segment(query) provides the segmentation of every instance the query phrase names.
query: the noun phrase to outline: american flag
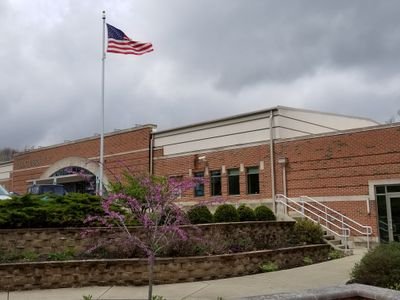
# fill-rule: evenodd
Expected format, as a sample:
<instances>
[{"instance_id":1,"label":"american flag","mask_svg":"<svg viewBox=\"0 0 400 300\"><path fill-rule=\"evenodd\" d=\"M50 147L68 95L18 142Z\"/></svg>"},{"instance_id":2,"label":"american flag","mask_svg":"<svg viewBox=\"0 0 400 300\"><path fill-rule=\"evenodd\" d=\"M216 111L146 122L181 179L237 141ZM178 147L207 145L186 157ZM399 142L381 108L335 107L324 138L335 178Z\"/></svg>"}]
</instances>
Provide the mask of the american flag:
<instances>
[{"instance_id":1,"label":"american flag","mask_svg":"<svg viewBox=\"0 0 400 300\"><path fill-rule=\"evenodd\" d=\"M111 25L107 23L108 35L108 43L107 52L113 53L126 54L141 55L153 51L153 47L151 43L146 43L142 42L134 41L127 37L122 31Z\"/></svg>"}]
</instances>

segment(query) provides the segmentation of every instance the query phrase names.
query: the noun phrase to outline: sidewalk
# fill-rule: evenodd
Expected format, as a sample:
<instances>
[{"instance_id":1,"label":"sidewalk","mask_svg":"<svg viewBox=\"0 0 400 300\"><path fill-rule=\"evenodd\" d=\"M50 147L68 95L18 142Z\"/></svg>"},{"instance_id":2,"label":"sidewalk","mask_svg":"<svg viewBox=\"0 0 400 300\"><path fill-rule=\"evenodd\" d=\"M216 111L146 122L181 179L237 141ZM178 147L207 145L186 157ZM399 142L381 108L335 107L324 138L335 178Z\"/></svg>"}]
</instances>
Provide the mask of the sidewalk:
<instances>
[{"instance_id":1,"label":"sidewalk","mask_svg":"<svg viewBox=\"0 0 400 300\"><path fill-rule=\"evenodd\" d=\"M366 250L362 249L356 249L354 255L331 261L293 269L233 278L209 281L187 283L171 284L155 286L153 294L162 296L167 300L190 299L195 299L199 300L208 299L216 300L218 296L225 300L231 298L260 295L272 294L284 292L293 292L316 288L322 288L346 283L349 279L349 274L354 264L360 260ZM0 300L82 300L84 295L92 295L93 299L110 299L114 300L137 299L147 299L147 287L124 287L110 286L108 287L92 287L57 289L27 291L3 293L0 293Z\"/></svg>"}]
</instances>

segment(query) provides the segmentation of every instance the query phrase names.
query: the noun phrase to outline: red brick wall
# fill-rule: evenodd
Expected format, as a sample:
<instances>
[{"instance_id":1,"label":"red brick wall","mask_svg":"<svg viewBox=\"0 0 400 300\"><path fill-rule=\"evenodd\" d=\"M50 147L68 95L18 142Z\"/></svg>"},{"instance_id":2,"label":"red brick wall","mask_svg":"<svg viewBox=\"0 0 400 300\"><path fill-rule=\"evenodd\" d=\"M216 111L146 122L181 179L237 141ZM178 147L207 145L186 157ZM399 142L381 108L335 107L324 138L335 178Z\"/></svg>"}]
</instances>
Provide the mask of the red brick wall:
<instances>
[{"instance_id":1,"label":"red brick wall","mask_svg":"<svg viewBox=\"0 0 400 300\"><path fill-rule=\"evenodd\" d=\"M339 135L321 137L287 142L277 143L275 147L277 156L284 156L288 158L287 172L288 196L299 196L304 194L310 196L329 196L368 195L368 180L400 178L400 127L393 127ZM277 174L281 173L281 168L277 166ZM281 186L279 178L276 185Z\"/></svg>"},{"instance_id":2,"label":"red brick wall","mask_svg":"<svg viewBox=\"0 0 400 300\"><path fill-rule=\"evenodd\" d=\"M16 171L14 171L12 176L13 186L13 191L21 194L26 193L28 185L29 185L27 181L29 180L38 179L47 169L47 167L37 167L33 169L31 169L21 170L20 172Z\"/></svg>"},{"instance_id":3,"label":"red brick wall","mask_svg":"<svg viewBox=\"0 0 400 300\"><path fill-rule=\"evenodd\" d=\"M367 205L366 201L336 201L332 202L325 202L326 205L335 210L341 213L363 225L368 225L372 227L373 236L377 236L378 231L377 224L377 210L375 205L376 201L370 201L370 214L367 213ZM360 235L352 230L352 235ZM361 228L355 226L355 228L360 230Z\"/></svg>"},{"instance_id":4,"label":"red brick wall","mask_svg":"<svg viewBox=\"0 0 400 300\"><path fill-rule=\"evenodd\" d=\"M274 147L275 162L280 157L285 157L289 160L286 169L288 197L295 197L306 195L313 197L324 196L365 196L369 195L368 180L400 178L400 126L395 127L383 128L357 132L277 142ZM162 158L161 150L157 152L154 169L155 173L161 175L183 175L187 177L191 168L193 172L204 170L207 165L209 171L222 169L223 164L226 169L239 168L241 162L245 167L258 166L260 161L264 161L264 170L260 170L260 195L246 195L246 174L241 172L241 196L227 196L227 174L222 174L222 197L230 201L243 200L257 200L271 198L271 186L269 145L242 148L218 151L198 154L198 156L206 156L206 164L195 164L197 155L182 156L171 158ZM376 234L376 215L375 202L371 201L371 214L367 215L367 205L365 200L357 201L350 199L340 198L326 204L363 224L372 226ZM205 201L211 199L209 183L205 183L205 197L194 197L192 192L181 200L186 201ZM277 162L275 166L276 182L276 193L283 193L282 174L282 167Z\"/></svg>"},{"instance_id":5,"label":"red brick wall","mask_svg":"<svg viewBox=\"0 0 400 300\"><path fill-rule=\"evenodd\" d=\"M13 184L13 192L25 193L28 185L27 180L31 180L39 178L50 166L58 161L71 156L86 158L91 158L99 156L99 148L100 138L94 139L87 139L44 149L39 149L17 155L14 159L14 170L12 178ZM145 127L105 136L104 146L105 152L105 173L110 180L113 180L113 174L118 175L127 167L137 173L148 172L149 168L149 148L151 132L151 127ZM98 161L98 157L94 160Z\"/></svg>"},{"instance_id":6,"label":"red brick wall","mask_svg":"<svg viewBox=\"0 0 400 300\"><path fill-rule=\"evenodd\" d=\"M303 195L314 196L335 196L368 195L368 180L400 178L400 127L394 127L360 132L281 142L275 143L275 162L280 157L285 157L289 160L286 169L288 196L295 197ZM269 145L243 148L219 151L198 154L198 156L206 156L207 163L203 165L195 165L197 155L192 155L169 158L162 158L162 154L159 150L155 155L154 172L160 175L181 175L188 176L190 168L193 172L204 171L206 165L209 171L218 170L224 165L226 169L239 167L241 163L246 167L258 166L260 161L264 161L265 169L260 171L261 184L259 197L270 197L271 191ZM276 193L283 193L282 174L282 168L277 162L275 166L276 180ZM241 197L246 197L246 175L242 173ZM225 173L222 177L223 187L223 196L227 196L227 177ZM206 186L206 195L208 191Z\"/></svg>"},{"instance_id":7,"label":"red brick wall","mask_svg":"<svg viewBox=\"0 0 400 300\"><path fill-rule=\"evenodd\" d=\"M325 196L348 196L369 195L368 180L394 179L400 178L400 126L360 132L320 137L277 143L275 147L277 156L284 156L288 158L287 173L287 189L289 197L297 197L305 194L312 197ZM370 214L368 215L366 201L351 201L341 197L342 201L326 202L327 205L362 224L372 226L374 235L377 236L377 214L375 201L370 201ZM277 190L281 190L282 180L277 178ZM281 167L277 165L277 175L282 173Z\"/></svg>"}]
</instances>

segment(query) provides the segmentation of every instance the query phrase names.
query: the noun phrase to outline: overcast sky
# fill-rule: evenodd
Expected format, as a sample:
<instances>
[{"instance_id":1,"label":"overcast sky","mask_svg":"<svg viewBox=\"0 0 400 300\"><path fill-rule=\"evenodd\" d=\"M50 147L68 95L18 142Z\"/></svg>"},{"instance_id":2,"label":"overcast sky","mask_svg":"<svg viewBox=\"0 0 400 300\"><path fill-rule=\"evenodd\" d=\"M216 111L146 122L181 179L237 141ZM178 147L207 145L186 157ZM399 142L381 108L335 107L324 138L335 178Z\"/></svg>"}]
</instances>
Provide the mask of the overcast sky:
<instances>
[{"instance_id":1,"label":"overcast sky","mask_svg":"<svg viewBox=\"0 0 400 300\"><path fill-rule=\"evenodd\" d=\"M396 115L400 107L400 1L337 0L333 1L201 0L106 1L94 0L0 0L0 148L13 147L22 150L27 147L44 146L93 135L100 132L101 93L102 9L107 11L107 22L122 30L133 40L153 42L155 51L142 56L108 54L106 60L105 111L105 132L151 123L156 124L160 130L281 105L371 118L382 123Z\"/></svg>"}]
</instances>

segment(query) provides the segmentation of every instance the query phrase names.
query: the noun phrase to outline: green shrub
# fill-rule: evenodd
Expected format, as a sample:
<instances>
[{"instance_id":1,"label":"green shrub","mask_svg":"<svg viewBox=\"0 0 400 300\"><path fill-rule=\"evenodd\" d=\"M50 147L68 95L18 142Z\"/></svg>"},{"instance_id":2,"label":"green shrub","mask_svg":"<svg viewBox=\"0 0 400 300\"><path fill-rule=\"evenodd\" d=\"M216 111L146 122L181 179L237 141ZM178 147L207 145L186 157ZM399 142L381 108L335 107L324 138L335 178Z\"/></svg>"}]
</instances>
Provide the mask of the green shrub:
<instances>
[{"instance_id":1,"label":"green shrub","mask_svg":"<svg viewBox=\"0 0 400 300\"><path fill-rule=\"evenodd\" d=\"M23 260L26 261L36 261L38 259L39 255L37 253L29 251L25 252L24 252L23 256Z\"/></svg>"},{"instance_id":2,"label":"green shrub","mask_svg":"<svg viewBox=\"0 0 400 300\"><path fill-rule=\"evenodd\" d=\"M187 215L189 219L192 224L197 224L212 223L213 221L213 216L208 208L204 205L199 205L201 206L195 206L190 209L187 213Z\"/></svg>"},{"instance_id":3,"label":"green shrub","mask_svg":"<svg viewBox=\"0 0 400 300\"><path fill-rule=\"evenodd\" d=\"M342 258L344 257L344 253L338 250L331 250L328 255L328 259L330 260Z\"/></svg>"},{"instance_id":4,"label":"green shrub","mask_svg":"<svg viewBox=\"0 0 400 300\"><path fill-rule=\"evenodd\" d=\"M85 226L84 221L88 215L97 215L102 213L101 202L99 197L86 194L71 193L64 196L53 195L49 194L45 195L27 195L20 197L15 197L11 200L0 201L0 228L31 228L54 227L76 227Z\"/></svg>"},{"instance_id":5,"label":"green shrub","mask_svg":"<svg viewBox=\"0 0 400 300\"><path fill-rule=\"evenodd\" d=\"M167 299L162 296L158 295L153 295L152 298L152 300L165 300Z\"/></svg>"},{"instance_id":6,"label":"green shrub","mask_svg":"<svg viewBox=\"0 0 400 300\"><path fill-rule=\"evenodd\" d=\"M306 256L303 258L303 262L305 265L309 265L313 264L313 262L312 258L308 257L310 256Z\"/></svg>"},{"instance_id":7,"label":"green shrub","mask_svg":"<svg viewBox=\"0 0 400 300\"><path fill-rule=\"evenodd\" d=\"M237 212L238 212L240 221L255 221L256 219L256 217L254 211L249 207L243 204L238 207Z\"/></svg>"},{"instance_id":8,"label":"green shrub","mask_svg":"<svg viewBox=\"0 0 400 300\"><path fill-rule=\"evenodd\" d=\"M215 212L214 217L215 222L239 222L239 217L238 213L236 209L233 205L229 204L225 204L218 206L218 207Z\"/></svg>"},{"instance_id":9,"label":"green shrub","mask_svg":"<svg viewBox=\"0 0 400 300\"><path fill-rule=\"evenodd\" d=\"M390 288L400 290L400 243L394 242L389 244L382 244L367 253L354 267L351 274L351 282L376 286L386 288Z\"/></svg>"},{"instance_id":10,"label":"green shrub","mask_svg":"<svg viewBox=\"0 0 400 300\"><path fill-rule=\"evenodd\" d=\"M261 206L256 207L254 211L256 218L257 221L265 221L276 220L276 218L274 214L271 209L270 209L266 206L263 205Z\"/></svg>"},{"instance_id":11,"label":"green shrub","mask_svg":"<svg viewBox=\"0 0 400 300\"><path fill-rule=\"evenodd\" d=\"M317 244L322 242L323 240L323 231L320 225L310 220L306 219L302 219L297 221L294 227L294 232L295 238L298 243L305 244Z\"/></svg>"},{"instance_id":12,"label":"green shrub","mask_svg":"<svg viewBox=\"0 0 400 300\"><path fill-rule=\"evenodd\" d=\"M4 252L0 252L0 263L9 262L19 262L34 261L38 259L39 257L39 255L33 252L29 251L24 251L26 252L7 252L9 253Z\"/></svg>"},{"instance_id":13,"label":"green shrub","mask_svg":"<svg viewBox=\"0 0 400 300\"><path fill-rule=\"evenodd\" d=\"M279 267L276 263L269 261L267 262L266 262L260 265L260 270L263 272L271 272L276 271L280 268Z\"/></svg>"},{"instance_id":14,"label":"green shrub","mask_svg":"<svg viewBox=\"0 0 400 300\"><path fill-rule=\"evenodd\" d=\"M51 261L61 261L70 260L74 258L75 256L75 254L73 250L72 249L61 252L56 252L50 253L47 255L47 259Z\"/></svg>"}]
</instances>

